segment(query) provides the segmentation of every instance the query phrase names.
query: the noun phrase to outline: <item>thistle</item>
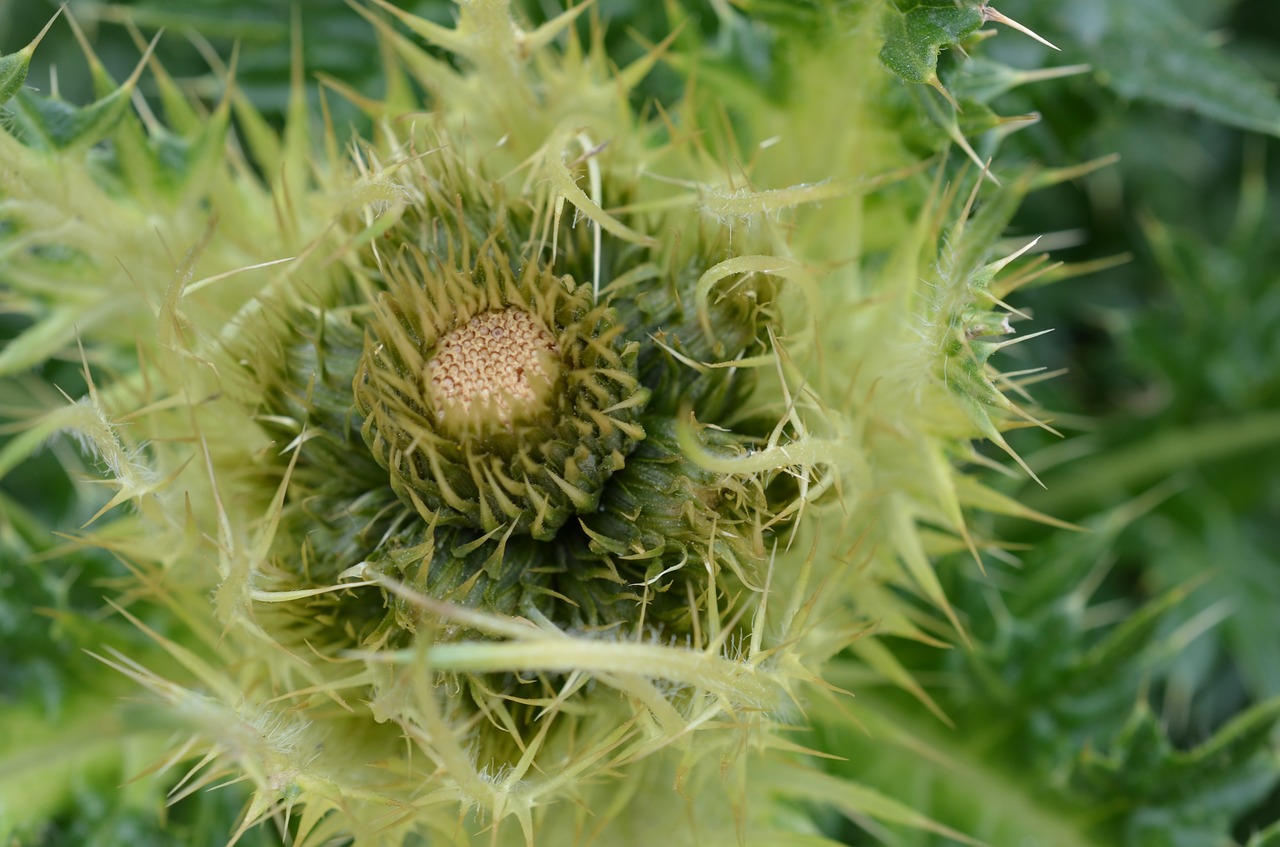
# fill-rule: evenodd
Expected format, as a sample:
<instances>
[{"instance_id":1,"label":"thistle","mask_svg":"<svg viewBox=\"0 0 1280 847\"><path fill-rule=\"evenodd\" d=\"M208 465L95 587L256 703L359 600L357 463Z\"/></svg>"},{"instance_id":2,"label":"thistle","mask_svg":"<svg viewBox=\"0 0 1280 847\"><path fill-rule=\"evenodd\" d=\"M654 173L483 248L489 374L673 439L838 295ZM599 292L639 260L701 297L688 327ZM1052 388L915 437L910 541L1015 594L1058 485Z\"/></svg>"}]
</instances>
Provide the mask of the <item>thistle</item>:
<instances>
[{"instance_id":1,"label":"thistle","mask_svg":"<svg viewBox=\"0 0 1280 847\"><path fill-rule=\"evenodd\" d=\"M993 367L1020 313L1005 301L1018 286L1062 272L999 239L1023 194L1085 169L993 176L940 155L953 140L977 158L935 73L938 47L973 42L994 11L977 4L815 6L796 19L782 66L796 95L783 105L724 81L689 90L671 110L635 110L631 95L660 60L695 78L698 39L676 34L625 68L612 68L599 39L580 42L578 6L532 29L501 0L471 0L448 29L382 3L357 9L380 34L389 85L379 101L330 83L366 113L374 131L344 147L335 128L307 112L301 73L281 138L232 86L204 117L149 57L118 87L89 55L102 99L81 111L19 88L32 48L6 58L2 245L10 304L34 322L0 354L8 375L74 349L84 362L86 396L37 416L0 458L6 470L55 432L73 432L116 491L77 542L111 551L133 572L119 612L151 637L168 658L104 651L102 661L151 691L153 714L175 732L156 769L189 761L182 794L232 778L253 786L236 834L273 819L298 843L405 844L415 837L498 843L624 842L647 819L690 821L672 843L765 842L815 829L794 819L795 803L851 796L844 811L901 820L894 801L815 771L809 750L791 739L812 702L834 697L827 660L846 649L878 677L931 701L870 631L935 643L966 638L932 568L935 554L993 546L968 528L965 512L984 510L1049 521L962 472L983 437L1015 456L1001 431L1039 422L1017 375ZM148 65L170 126L126 106ZM902 87L903 55L946 97ZM920 146L897 135L906 121L932 116ZM177 133L187 157L175 174L163 143ZM723 131L711 119L718 101L743 124ZM174 626L162 632L134 599Z\"/></svg>"}]
</instances>

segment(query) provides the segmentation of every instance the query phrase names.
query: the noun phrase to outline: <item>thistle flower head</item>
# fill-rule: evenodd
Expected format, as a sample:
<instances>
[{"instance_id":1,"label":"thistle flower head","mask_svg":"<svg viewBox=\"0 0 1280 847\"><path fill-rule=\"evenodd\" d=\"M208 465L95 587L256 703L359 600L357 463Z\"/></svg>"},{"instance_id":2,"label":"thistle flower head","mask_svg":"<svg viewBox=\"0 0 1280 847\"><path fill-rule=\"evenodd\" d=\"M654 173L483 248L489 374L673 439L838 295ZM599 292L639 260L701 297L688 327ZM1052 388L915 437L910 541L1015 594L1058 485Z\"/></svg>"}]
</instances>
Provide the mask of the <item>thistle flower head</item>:
<instances>
[{"instance_id":1,"label":"thistle flower head","mask_svg":"<svg viewBox=\"0 0 1280 847\"><path fill-rule=\"evenodd\" d=\"M392 488L411 504L416 499L446 523L464 522L486 532L508 528L548 541L572 515L595 509L603 486L644 432L636 421L647 394L636 378L637 342L626 342L612 310L595 304L591 287L551 273L536 260L522 261L490 244L466 271L440 268L440 262L412 248L382 261L393 287L376 298L354 380L355 410L363 417L362 436L379 463L389 470ZM520 262L520 279L515 279L512 262Z\"/></svg>"},{"instance_id":2,"label":"thistle flower head","mask_svg":"<svg viewBox=\"0 0 1280 847\"><path fill-rule=\"evenodd\" d=\"M191 677L180 685L123 656L108 660L189 720L181 751L206 750L190 777L199 786L227 772L248 774L255 788L245 826L303 807L295 844L350 832L359 844L397 844L415 834L491 828L493 841L574 838L621 815L620 788L648 779L700 793L731 772L743 781L696 806L707 832L775 825L788 780L775 774L745 780L748 756L796 756L782 735L832 656L851 646L880 674L928 698L865 634L872 625L927 641L936 621L895 595L914 592L962 631L933 575L920 525L935 527L934 545L975 549L962 511L979 507L1029 515L956 471L971 438L994 438L1017 414L980 338L996 331L990 247L1028 183L1019 182L978 213L918 177L919 161L900 145L873 145L818 169L804 151L806 126L829 127L834 113L819 97L781 114L754 99L744 133L773 138L780 125L800 153L734 174L731 133L704 132L709 103L691 92L678 113L639 118L628 99L666 44L624 69L610 68L598 44L584 49L570 28L581 6L533 31L518 26L504 0L466 1L452 30L378 2L433 49L418 47L383 15L363 8L394 60L385 100L349 93L375 123L373 138L342 151L329 127L321 154L307 147L303 92L281 140L234 94L218 107L209 131L218 156L187 174L183 189L153 197L139 189L161 169L132 114L102 129L134 190L110 193L84 167L83 150L47 152L0 132L8 184L55 185L66 161L85 193L56 191L79 215L69 235L38 228L35 242L83 247L91 261L120 260L95 278L61 267L85 301L62 315L34 285L25 305L42 330L5 351L11 367L80 326L90 365L127 361L122 374L75 407L52 412L33 433L74 427L92 442L133 511L91 539L135 563L144 593L173 610L204 646L196 651L154 633ZM872 89L890 84L875 59L877 3L849 13L854 44L819 40L815 49ZM847 246L876 241L863 216L868 192L894 182L907 199L884 223L899 245L870 263ZM845 116L874 130L897 117L855 92ZM803 90L823 90L831 71L790 56ZM233 105L256 169L223 144ZM168 89L176 120L195 128L188 103ZM684 802L668 791L647 801L665 815ZM119 296L132 297L125 327L108 320ZM19 209L32 222L48 211L34 198Z\"/></svg>"}]
</instances>

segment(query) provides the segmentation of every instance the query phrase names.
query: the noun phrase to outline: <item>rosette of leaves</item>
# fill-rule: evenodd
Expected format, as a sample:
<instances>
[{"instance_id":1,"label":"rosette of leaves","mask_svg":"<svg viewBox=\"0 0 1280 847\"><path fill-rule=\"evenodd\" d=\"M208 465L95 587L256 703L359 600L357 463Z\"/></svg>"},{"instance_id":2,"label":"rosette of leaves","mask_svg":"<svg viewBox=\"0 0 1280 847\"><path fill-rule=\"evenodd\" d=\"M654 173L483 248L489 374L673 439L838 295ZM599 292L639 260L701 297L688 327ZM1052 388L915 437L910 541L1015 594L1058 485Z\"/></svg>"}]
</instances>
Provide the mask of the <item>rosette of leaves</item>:
<instances>
[{"instance_id":1,"label":"rosette of leaves","mask_svg":"<svg viewBox=\"0 0 1280 847\"><path fill-rule=\"evenodd\" d=\"M888 4L816 5L777 19L778 73L800 94L784 102L727 80L654 110L635 110L630 95L661 58L694 80L703 43L672 9L674 35L622 68L575 30L582 6L531 28L499 0L473 0L449 28L381 4L361 9L382 45L387 90L378 99L329 79L325 87L364 110L374 131L345 148L296 75L285 128L277 135L232 85L206 114L148 56L122 86L88 53L100 100L82 109L21 88L34 45L4 60L3 278L10 307L31 322L0 354L6 374L70 354L84 362L85 396L35 417L0 456L5 471L58 431L74 432L115 491L77 540L129 563L127 601L144 596L183 623L180 635L122 609L171 659L108 650L103 660L151 691L177 733L158 769L190 759L183 793L232 777L253 786L236 834L272 818L298 843L402 844L418 838L526 843L635 839L649 820L689 820L674 842L823 840L796 802L835 802L791 773L813 771L786 731L823 690L828 659L848 647L880 678L922 693L869 628L933 643L963 632L932 568L935 554L990 545L968 529L966 511L1039 517L967 476L973 441L1037 422L1018 376L993 367L1018 316L1004 298L1050 269L999 239L1022 195L1077 171L1015 174L1003 189L937 155L954 137L903 132L930 115L877 60L882 47L976 46L987 7L964 5L974 24L921 46L884 25ZM841 810L901 821L903 806L849 781ZM147 70L164 119L128 101ZM750 26L726 8L726 28Z\"/></svg>"}]
</instances>

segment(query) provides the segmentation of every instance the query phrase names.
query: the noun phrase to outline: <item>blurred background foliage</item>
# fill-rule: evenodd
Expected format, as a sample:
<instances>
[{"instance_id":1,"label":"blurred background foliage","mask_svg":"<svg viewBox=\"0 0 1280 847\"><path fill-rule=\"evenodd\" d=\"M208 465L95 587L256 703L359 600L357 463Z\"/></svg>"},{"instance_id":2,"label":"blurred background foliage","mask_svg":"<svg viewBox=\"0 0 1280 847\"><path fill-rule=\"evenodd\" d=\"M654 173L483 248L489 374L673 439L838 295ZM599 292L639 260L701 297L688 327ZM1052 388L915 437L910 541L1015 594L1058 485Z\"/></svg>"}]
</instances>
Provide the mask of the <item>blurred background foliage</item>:
<instances>
[{"instance_id":1,"label":"blurred background foliage","mask_svg":"<svg viewBox=\"0 0 1280 847\"><path fill-rule=\"evenodd\" d=\"M1280 694L1280 104L1280 19L1273 0L1082 0L1055 4L1008 0L999 9L1060 45L1060 56L1010 34L990 41L985 55L1017 69L1088 64L1089 71L1017 88L996 101L1000 113L1041 117L1003 140L998 160L1064 166L1118 152L1119 164L1028 198L1007 236L1017 247L1037 233L1056 260L1099 264L1097 272L1020 293L1016 305L1054 333L1008 354L1066 372L1034 388L1066 439L1027 429L1010 438L1048 485L1044 491L1018 477L1003 481L1004 490L1088 533L1002 521L983 527L1010 543L986 558L984 574L966 557L939 566L974 644L969 650L888 641L946 719L901 692L875 689L853 661L838 666L835 682L860 693L849 707L860 727L835 708L819 707L820 746L847 758L831 766L974 838L998 845L1280 845L1280 791L1274 727ZM120 698L129 686L81 651L127 644L133 656L151 650L102 603L125 570L104 553L73 552L47 567L58 543L43 528L74 529L94 498L75 474L75 452L62 446L17 469L1 486L0 711L9 726L51 727L94 698ZM109 70L122 79L138 60L138 46L120 21L131 20L146 37L165 27L157 53L169 71L205 99L222 85L209 67L238 49L236 83L265 113L282 115L288 95L291 33L298 19L306 68L375 95L381 86L374 33L342 1L138 0L119 4L72 2L70 7ZM202 792L175 805L164 828L142 795L114 789L130 775L137 750L86 746L62 765L83 774L49 794L51 822L23 844L219 844L241 804L234 792ZM809 14L811 2L709 0L692 4L708 73L734 74L785 100L786 73L776 58L779 34ZM665 34L666 18L653 0L599 0L610 49L619 65ZM81 49L61 24L38 50L28 85L57 87L71 103L91 100ZM56 362L0 395L0 412L12 418L54 384L74 397L84 386L76 362ZM54 0L0 0L0 53L25 45L57 8ZM832 818L827 829L851 843L957 844L944 834ZM111 718L83 708L74 723L86 738L120 731ZM679 76L660 69L639 96L670 100L679 95ZM405 0L397 5L442 23L451 17L450 2ZM945 53L939 71L947 85L973 84ZM338 124L360 129L359 117L330 96ZM561 6L552 0L529 0L529 15L542 18ZM271 833L256 832L248 843L272 844ZM0 339L16 326L0 314ZM14 753L0 741L0 762Z\"/></svg>"}]
</instances>

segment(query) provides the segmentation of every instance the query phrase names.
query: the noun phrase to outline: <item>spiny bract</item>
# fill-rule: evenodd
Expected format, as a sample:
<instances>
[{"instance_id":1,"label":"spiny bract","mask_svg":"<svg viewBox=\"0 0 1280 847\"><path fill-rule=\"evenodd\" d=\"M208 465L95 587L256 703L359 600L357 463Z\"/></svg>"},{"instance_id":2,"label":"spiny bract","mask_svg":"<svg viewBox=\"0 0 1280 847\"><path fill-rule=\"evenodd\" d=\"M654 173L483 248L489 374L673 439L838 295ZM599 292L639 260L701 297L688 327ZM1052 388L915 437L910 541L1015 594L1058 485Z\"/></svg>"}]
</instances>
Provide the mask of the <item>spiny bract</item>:
<instances>
[{"instance_id":1,"label":"spiny bract","mask_svg":"<svg viewBox=\"0 0 1280 847\"><path fill-rule=\"evenodd\" d=\"M82 541L114 551L137 576L127 596L166 605L191 637L155 635L182 668L163 675L123 654L103 658L165 701L179 740L165 760L195 760L183 792L243 774L254 787L242 828L275 817L302 846L349 834L358 845L402 844L412 833L445 843L639 843L654 819L671 822L670 843L767 843L782 832L809 831L790 801L835 802L853 813L897 815L890 800L840 799L839 785L809 771L788 729L803 727L805 698L827 694L823 662L848 647L878 675L926 696L867 631L931 640L956 621L932 571L931 555L983 545L965 528L965 508L1035 516L956 470L977 456L969 442L1035 419L1004 396L1022 388L987 362L1010 330L1004 296L1046 269L1040 259L1003 278L992 250L1023 192L1063 175L1026 175L997 190L931 156L959 131L911 128L922 108L876 59L884 39L915 14L878 2L808 7L778 62L790 86L782 102L722 79L696 86L697 34L659 44L629 67L612 67L600 41L579 41L579 6L535 29L522 28L504 0L468 0L449 29L384 5L358 9L378 31L388 68L383 99L332 86L366 111L374 132L342 150L335 131L308 113L300 81L282 137L233 89L204 115L150 62L168 126L127 106L140 71L119 87L92 61L102 100L81 110L5 82L6 128L0 132L0 254L8 304L34 324L0 354L7 375L80 347L91 388L83 399L48 411L0 457L3 470L59 430L78 436L117 491ZM633 108L635 89L660 59L691 81L671 108ZM987 8L968 3L956 40L973 35ZM4 61L24 73L32 48Z\"/></svg>"}]
</instances>

